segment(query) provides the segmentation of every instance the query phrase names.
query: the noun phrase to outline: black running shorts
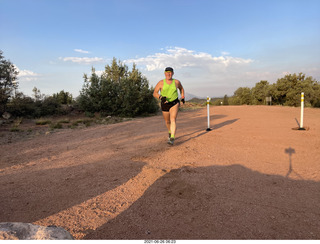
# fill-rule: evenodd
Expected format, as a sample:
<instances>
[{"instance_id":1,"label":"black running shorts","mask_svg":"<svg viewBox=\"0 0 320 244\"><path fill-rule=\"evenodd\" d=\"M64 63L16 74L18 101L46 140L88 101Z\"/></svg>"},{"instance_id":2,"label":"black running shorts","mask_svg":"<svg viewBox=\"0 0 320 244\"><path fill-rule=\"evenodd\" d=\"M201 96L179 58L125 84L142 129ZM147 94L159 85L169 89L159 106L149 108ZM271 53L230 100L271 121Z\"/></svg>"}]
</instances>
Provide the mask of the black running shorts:
<instances>
[{"instance_id":1,"label":"black running shorts","mask_svg":"<svg viewBox=\"0 0 320 244\"><path fill-rule=\"evenodd\" d=\"M169 112L170 108L174 106L179 103L180 105L180 102L178 98L177 99L171 102L165 103L161 103L161 107L162 111L167 112Z\"/></svg>"}]
</instances>

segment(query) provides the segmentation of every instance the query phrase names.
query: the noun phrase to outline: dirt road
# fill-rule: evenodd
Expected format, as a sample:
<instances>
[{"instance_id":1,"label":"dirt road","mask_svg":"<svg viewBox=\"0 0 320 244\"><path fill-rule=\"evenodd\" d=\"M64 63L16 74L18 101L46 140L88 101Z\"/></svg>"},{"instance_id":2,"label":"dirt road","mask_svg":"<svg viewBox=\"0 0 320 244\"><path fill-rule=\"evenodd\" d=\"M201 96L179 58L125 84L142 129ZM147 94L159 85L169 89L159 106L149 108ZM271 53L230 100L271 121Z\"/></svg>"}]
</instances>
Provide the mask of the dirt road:
<instances>
[{"instance_id":1,"label":"dirt road","mask_svg":"<svg viewBox=\"0 0 320 244\"><path fill-rule=\"evenodd\" d=\"M221 106L211 108L211 132L206 132L206 109L179 112L177 139L173 147L166 144L167 134L162 116L143 118L112 125L102 125L76 130L62 130L54 133L0 146L0 222L27 222L42 225L55 225L65 228L77 239L320 239L320 110L307 108L305 112L304 125L310 129L306 131L293 130L300 118L300 108L268 106Z\"/></svg>"}]
</instances>

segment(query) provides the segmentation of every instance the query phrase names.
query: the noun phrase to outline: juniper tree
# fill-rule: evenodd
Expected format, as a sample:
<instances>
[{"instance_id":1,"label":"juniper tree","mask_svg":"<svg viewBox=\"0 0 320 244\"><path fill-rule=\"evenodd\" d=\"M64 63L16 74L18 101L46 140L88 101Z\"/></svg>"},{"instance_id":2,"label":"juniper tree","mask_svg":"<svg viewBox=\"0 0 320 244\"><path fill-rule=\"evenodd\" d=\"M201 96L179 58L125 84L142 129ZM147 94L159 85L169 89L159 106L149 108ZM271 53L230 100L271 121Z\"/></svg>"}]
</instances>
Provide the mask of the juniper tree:
<instances>
[{"instance_id":1,"label":"juniper tree","mask_svg":"<svg viewBox=\"0 0 320 244\"><path fill-rule=\"evenodd\" d=\"M0 114L1 114L6 111L7 104L10 98L13 94L13 91L18 88L17 78L18 72L15 67L10 61L5 59L3 55L3 53L0 49Z\"/></svg>"}]
</instances>

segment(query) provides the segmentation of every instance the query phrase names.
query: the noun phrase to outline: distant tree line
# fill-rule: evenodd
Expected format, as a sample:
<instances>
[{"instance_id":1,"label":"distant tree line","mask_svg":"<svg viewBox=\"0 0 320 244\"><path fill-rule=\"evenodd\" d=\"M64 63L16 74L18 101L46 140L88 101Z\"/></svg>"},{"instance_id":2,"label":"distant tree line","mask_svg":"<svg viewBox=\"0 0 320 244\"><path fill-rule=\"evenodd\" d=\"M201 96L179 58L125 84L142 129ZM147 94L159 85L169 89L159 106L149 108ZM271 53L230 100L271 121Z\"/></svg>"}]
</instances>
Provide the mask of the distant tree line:
<instances>
[{"instance_id":1,"label":"distant tree line","mask_svg":"<svg viewBox=\"0 0 320 244\"><path fill-rule=\"evenodd\" d=\"M253 88L243 87L238 88L234 93L234 95L227 100L230 105L241 105L245 104L250 105L261 105L266 104L266 97L271 97L272 101L272 105L300 106L301 102L301 92L304 92L305 102L305 106L310 107L320 107L320 83L311 77L306 77L306 75L302 73L297 74L287 74L282 78L278 79L276 83L270 85L268 81L261 81L257 83Z\"/></svg>"},{"instance_id":2,"label":"distant tree line","mask_svg":"<svg viewBox=\"0 0 320 244\"><path fill-rule=\"evenodd\" d=\"M40 90L34 87L33 92L33 97L27 96L20 92L18 92L11 98L7 104L7 109L6 111L16 117L26 117L35 118L44 116L55 115L65 115L69 113L72 109L73 99L71 94L62 90L58 93L48 96L41 94Z\"/></svg>"},{"instance_id":3,"label":"distant tree line","mask_svg":"<svg viewBox=\"0 0 320 244\"><path fill-rule=\"evenodd\" d=\"M296 107L301 105L301 92L304 92L305 104L306 107L320 107L320 83L311 77L307 77L302 73L297 74L287 74L282 78L278 79L276 83L270 85L268 81L263 80L255 84L255 86L251 88L247 87L240 87L235 91L233 96L229 97L226 95L222 98L213 98L210 103L217 106L224 105L261 105L270 104L275 105L294 106ZM191 102L200 103L205 103L205 99L192 99ZM271 103L266 101L267 97L271 98Z\"/></svg>"}]
</instances>

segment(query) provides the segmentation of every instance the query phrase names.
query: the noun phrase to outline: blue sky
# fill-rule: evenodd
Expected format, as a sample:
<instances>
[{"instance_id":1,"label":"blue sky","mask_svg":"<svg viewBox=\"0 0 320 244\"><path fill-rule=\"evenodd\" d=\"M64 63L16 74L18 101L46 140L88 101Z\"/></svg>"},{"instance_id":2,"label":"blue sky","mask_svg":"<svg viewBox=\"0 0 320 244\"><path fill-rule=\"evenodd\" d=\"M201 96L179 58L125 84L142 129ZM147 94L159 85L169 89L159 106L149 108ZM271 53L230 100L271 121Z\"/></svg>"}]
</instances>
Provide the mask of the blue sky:
<instances>
[{"instance_id":1,"label":"blue sky","mask_svg":"<svg viewBox=\"0 0 320 244\"><path fill-rule=\"evenodd\" d=\"M104 70L105 65L110 64L113 57L119 59L131 68L134 61L140 70L148 79L151 86L155 86L158 81L164 78L163 72L166 65L175 68L175 78L181 81L187 93L193 94L200 97L232 95L238 87L252 87L261 80L268 80L271 84L286 74L302 72L320 81L320 0L314 0L194 0L48 0L0 0L0 49L5 57L15 64L20 73L19 78L19 90L28 95L32 94L33 87L40 89L42 93L49 95L64 90L77 96L83 85L83 73L90 74L93 66L99 74Z\"/></svg>"}]
</instances>

